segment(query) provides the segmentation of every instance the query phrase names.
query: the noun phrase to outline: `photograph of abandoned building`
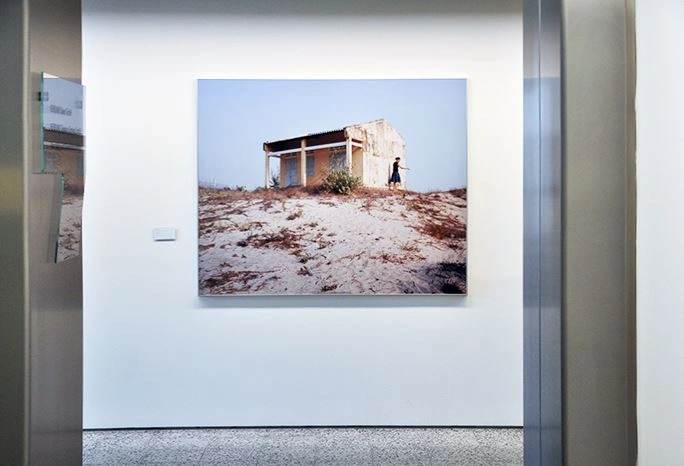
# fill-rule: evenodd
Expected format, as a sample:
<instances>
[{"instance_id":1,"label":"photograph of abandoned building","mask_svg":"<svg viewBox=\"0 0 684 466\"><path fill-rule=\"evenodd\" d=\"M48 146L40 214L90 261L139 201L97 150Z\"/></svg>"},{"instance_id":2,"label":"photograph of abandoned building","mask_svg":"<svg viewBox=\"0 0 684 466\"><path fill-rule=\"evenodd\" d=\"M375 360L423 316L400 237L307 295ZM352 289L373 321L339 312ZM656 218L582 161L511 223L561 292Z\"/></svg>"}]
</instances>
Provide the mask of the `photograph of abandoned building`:
<instances>
[{"instance_id":1,"label":"photograph of abandoned building","mask_svg":"<svg viewBox=\"0 0 684 466\"><path fill-rule=\"evenodd\" d=\"M82 211L84 190L84 168L83 135L78 135L52 130L44 130L44 146L43 151L44 173L60 174L62 179L61 186L61 208L58 216L56 250L55 254L56 262L60 262L80 254L81 242Z\"/></svg>"},{"instance_id":2,"label":"photograph of abandoned building","mask_svg":"<svg viewBox=\"0 0 684 466\"><path fill-rule=\"evenodd\" d=\"M460 80L200 80L198 87L198 279L200 296L312 294L465 294L467 290L467 131L466 82Z\"/></svg>"},{"instance_id":3,"label":"photograph of abandoned building","mask_svg":"<svg viewBox=\"0 0 684 466\"><path fill-rule=\"evenodd\" d=\"M357 124L334 130L300 136L277 141L265 142L263 146L266 162L264 187L268 189L271 179L270 158L278 158L280 162L279 178L283 187L296 186L309 186L321 184L328 173L332 171L347 171L360 179L364 187L375 188L386 187L391 176L393 164L398 156L405 165L405 142L399 133L384 118L366 123Z\"/></svg>"}]
</instances>

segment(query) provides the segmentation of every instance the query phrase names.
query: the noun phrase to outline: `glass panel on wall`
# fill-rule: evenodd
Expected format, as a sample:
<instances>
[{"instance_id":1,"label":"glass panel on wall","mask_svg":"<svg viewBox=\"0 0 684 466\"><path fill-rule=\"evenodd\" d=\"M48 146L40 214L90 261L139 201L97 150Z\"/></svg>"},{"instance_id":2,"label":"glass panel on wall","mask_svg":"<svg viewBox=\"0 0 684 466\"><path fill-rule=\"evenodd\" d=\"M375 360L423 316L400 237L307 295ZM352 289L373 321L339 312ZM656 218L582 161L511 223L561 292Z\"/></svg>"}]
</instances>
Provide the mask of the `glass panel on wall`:
<instances>
[{"instance_id":1,"label":"glass panel on wall","mask_svg":"<svg viewBox=\"0 0 684 466\"><path fill-rule=\"evenodd\" d=\"M55 248L55 261L59 262L79 255L81 248L82 211L84 187L84 153L83 88L80 84L43 73L41 87L41 128L42 136L40 172L44 174L61 174L61 193L60 212L55 216L58 220Z\"/></svg>"}]
</instances>

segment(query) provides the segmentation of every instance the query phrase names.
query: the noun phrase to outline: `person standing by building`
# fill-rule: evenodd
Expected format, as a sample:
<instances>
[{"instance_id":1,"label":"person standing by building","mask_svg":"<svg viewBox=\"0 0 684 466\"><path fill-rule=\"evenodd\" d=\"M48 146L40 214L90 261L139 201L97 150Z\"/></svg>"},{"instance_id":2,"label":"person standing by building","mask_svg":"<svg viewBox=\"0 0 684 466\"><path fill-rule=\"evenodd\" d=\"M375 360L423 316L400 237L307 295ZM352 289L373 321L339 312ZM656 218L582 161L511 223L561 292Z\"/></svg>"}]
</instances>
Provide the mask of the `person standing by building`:
<instances>
[{"instance_id":1,"label":"person standing by building","mask_svg":"<svg viewBox=\"0 0 684 466\"><path fill-rule=\"evenodd\" d=\"M400 169L407 170L409 169L400 165L400 157L396 157L394 162L392 166L392 172L389 181L389 190L396 189L401 183L401 177L399 171Z\"/></svg>"}]
</instances>

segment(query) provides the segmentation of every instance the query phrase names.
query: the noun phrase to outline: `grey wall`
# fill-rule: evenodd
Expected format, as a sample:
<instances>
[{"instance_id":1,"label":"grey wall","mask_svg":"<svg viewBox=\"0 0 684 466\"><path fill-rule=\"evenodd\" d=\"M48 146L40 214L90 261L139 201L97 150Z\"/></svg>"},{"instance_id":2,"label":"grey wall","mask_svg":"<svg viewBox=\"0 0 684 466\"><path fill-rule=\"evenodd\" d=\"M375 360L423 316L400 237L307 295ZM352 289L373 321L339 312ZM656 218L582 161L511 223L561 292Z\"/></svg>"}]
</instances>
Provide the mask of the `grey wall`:
<instances>
[{"instance_id":1,"label":"grey wall","mask_svg":"<svg viewBox=\"0 0 684 466\"><path fill-rule=\"evenodd\" d=\"M2 341L11 345L0 357L3 369L11 375L11 383L2 385L3 397L2 440L9 439L0 452L3 464L81 464L82 388L82 270L80 257L58 264L52 260L55 211L59 206L58 175L37 175L40 147L40 123L38 95L41 71L80 81L81 67L80 0L13 0L2 2L2 52L3 80L0 90L3 104L1 165L2 189L9 188L1 197L2 266Z\"/></svg>"},{"instance_id":2,"label":"grey wall","mask_svg":"<svg viewBox=\"0 0 684 466\"><path fill-rule=\"evenodd\" d=\"M30 329L31 341L30 374L31 398L30 421L30 464L77 464L81 458L82 394L82 266L80 257L56 264L51 261L52 239L45 234L50 230L51 214L58 205L55 193L59 178L53 175L31 175L29 181L29 191ZM35 97L39 88L41 71L80 82L81 74L81 0L30 0L29 17L29 68L31 83L29 121L32 158L39 152L40 134L39 103Z\"/></svg>"},{"instance_id":3,"label":"grey wall","mask_svg":"<svg viewBox=\"0 0 684 466\"><path fill-rule=\"evenodd\" d=\"M24 196L25 186L24 174L23 103L25 27L22 21L22 1L1 1L0 6L0 100L2 107L0 121L0 372L2 379L0 386L0 462L8 464L23 464L27 456L25 431L27 424L27 415L28 402L24 390L26 383L26 340L25 332L26 318L24 294L25 289L23 243Z\"/></svg>"},{"instance_id":4,"label":"grey wall","mask_svg":"<svg viewBox=\"0 0 684 466\"><path fill-rule=\"evenodd\" d=\"M635 274L634 263L634 149L632 145L633 118L628 125L628 115L633 108L633 83L628 78L634 70L633 56L628 59L628 47L633 38L628 36L627 24L633 24L635 18L627 16L626 0L573 0L564 2L564 45L563 94L564 116L563 222L564 262L563 273L564 391L565 395L564 422L566 464L599 465L635 464L635 363L633 279Z\"/></svg>"}]
</instances>

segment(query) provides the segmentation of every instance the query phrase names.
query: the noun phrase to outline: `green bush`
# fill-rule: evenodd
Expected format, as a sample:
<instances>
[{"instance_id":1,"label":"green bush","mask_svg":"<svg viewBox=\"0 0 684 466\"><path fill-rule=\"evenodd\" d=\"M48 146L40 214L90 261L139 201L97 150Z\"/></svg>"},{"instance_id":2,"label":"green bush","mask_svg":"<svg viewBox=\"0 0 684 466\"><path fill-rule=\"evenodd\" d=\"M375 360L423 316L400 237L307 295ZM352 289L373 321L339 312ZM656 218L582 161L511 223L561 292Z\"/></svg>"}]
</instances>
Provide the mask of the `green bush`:
<instances>
[{"instance_id":1,"label":"green bush","mask_svg":"<svg viewBox=\"0 0 684 466\"><path fill-rule=\"evenodd\" d=\"M346 195L351 193L356 189L362 186L362 182L360 178L345 171L333 171L328 173L323 180L323 188L338 194L342 194Z\"/></svg>"},{"instance_id":2,"label":"green bush","mask_svg":"<svg viewBox=\"0 0 684 466\"><path fill-rule=\"evenodd\" d=\"M279 188L280 186L280 173L272 170L270 174L269 186L272 188Z\"/></svg>"}]
</instances>

